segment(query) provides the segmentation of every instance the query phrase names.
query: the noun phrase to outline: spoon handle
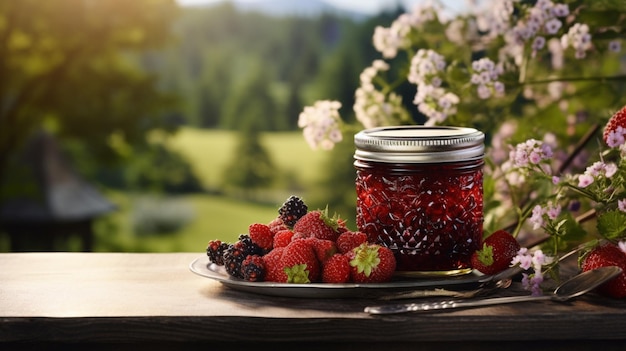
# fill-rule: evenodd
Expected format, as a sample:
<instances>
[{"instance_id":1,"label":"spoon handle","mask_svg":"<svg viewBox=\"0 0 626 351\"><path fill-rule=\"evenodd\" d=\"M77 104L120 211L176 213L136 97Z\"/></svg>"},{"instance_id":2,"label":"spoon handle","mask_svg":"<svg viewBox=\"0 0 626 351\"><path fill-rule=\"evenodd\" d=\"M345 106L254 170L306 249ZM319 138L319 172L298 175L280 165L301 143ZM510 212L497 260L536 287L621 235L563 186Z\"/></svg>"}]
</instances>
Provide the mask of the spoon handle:
<instances>
[{"instance_id":1,"label":"spoon handle","mask_svg":"<svg viewBox=\"0 0 626 351\"><path fill-rule=\"evenodd\" d=\"M439 310L465 308L485 306L532 301L541 301L550 300L552 297L548 295L542 296L519 296L507 297L489 298L478 300L451 300L427 303L414 303L387 305L375 306L369 306L365 308L364 312L372 314L392 314L410 312L430 312Z\"/></svg>"}]
</instances>

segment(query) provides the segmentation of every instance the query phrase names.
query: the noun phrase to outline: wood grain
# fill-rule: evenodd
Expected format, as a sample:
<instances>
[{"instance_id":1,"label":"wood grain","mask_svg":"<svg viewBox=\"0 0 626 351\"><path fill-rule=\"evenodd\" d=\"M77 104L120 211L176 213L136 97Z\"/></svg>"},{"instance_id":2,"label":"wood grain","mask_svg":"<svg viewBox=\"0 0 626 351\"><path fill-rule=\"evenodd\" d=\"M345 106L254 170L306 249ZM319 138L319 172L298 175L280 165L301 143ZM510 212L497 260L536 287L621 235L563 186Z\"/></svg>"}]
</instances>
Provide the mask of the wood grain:
<instances>
[{"instance_id":1,"label":"wood grain","mask_svg":"<svg viewBox=\"0 0 626 351\"><path fill-rule=\"evenodd\" d=\"M428 314L410 314L387 316L371 316L363 312L364 307L371 304L392 303L370 299L312 299L264 296L229 289L214 281L191 273L187 265L202 253L145 254L115 253L12 253L0 255L0 342L11 347L53 345L102 347L146 344L153 350L176 345L176 348L208 343L234 349L259 342L282 345L312 345L339 346L362 344L370 349L393 342L394 349L418 345L478 347L497 346L499 342L522 340L540 340L556 349L561 346L570 349L587 347L591 341L607 350L626 346L626 301L612 300L591 294L567 303L539 302ZM497 294L503 295L525 294L517 282L512 287Z\"/></svg>"}]
</instances>

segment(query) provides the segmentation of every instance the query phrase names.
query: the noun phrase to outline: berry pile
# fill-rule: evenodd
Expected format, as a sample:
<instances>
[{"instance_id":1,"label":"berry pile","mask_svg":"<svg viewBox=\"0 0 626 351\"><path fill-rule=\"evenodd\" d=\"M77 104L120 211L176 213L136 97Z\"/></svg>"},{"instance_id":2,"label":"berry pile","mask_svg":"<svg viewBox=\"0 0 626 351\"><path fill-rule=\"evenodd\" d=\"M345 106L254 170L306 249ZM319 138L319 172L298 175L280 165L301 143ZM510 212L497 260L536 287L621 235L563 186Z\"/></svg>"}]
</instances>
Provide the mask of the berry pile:
<instances>
[{"instance_id":1,"label":"berry pile","mask_svg":"<svg viewBox=\"0 0 626 351\"><path fill-rule=\"evenodd\" d=\"M348 230L343 219L336 217L329 217L327 210L309 210L305 203L297 196L290 196L278 211L278 216L268 223L254 223L249 225L248 234L241 234L236 242L228 244L215 239L209 242L206 249L207 255L212 263L224 267L229 275L243 280L255 282L306 283L318 282L329 283L345 283L349 282L368 283L377 283L390 281L396 268L396 260L390 249L368 241L367 235L361 232Z\"/></svg>"}]
</instances>

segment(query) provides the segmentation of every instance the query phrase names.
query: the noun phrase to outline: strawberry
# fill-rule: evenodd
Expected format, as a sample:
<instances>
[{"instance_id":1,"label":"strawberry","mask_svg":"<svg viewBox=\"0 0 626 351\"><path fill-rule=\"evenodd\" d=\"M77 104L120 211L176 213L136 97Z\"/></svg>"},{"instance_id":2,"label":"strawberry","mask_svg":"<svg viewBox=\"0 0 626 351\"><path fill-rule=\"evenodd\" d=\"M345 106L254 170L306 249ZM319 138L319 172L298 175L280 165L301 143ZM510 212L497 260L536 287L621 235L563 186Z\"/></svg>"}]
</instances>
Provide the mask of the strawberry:
<instances>
[{"instance_id":1,"label":"strawberry","mask_svg":"<svg viewBox=\"0 0 626 351\"><path fill-rule=\"evenodd\" d=\"M249 224L248 233L252 241L256 244L263 249L268 251L272 249L273 243L273 234L269 226L265 224L259 223L254 223L250 225Z\"/></svg>"},{"instance_id":2,"label":"strawberry","mask_svg":"<svg viewBox=\"0 0 626 351\"><path fill-rule=\"evenodd\" d=\"M604 141L608 143L608 140L611 132L616 132L619 127L626 129L626 106L624 106L610 118L606 125L604 130L603 137ZM623 131L626 132L626 130Z\"/></svg>"},{"instance_id":3,"label":"strawberry","mask_svg":"<svg viewBox=\"0 0 626 351\"><path fill-rule=\"evenodd\" d=\"M520 245L512 235L503 230L498 230L490 235L484 240L482 248L473 253L471 260L473 268L487 275L495 274L509 267L512 260L520 249Z\"/></svg>"},{"instance_id":4,"label":"strawberry","mask_svg":"<svg viewBox=\"0 0 626 351\"><path fill-rule=\"evenodd\" d=\"M338 228L340 227L340 221L337 217L332 218L328 217L327 209L323 211L319 210L310 211L303 216L294 224L293 228L294 232L301 233L306 237L312 236L321 239L336 241L339 234Z\"/></svg>"},{"instance_id":5,"label":"strawberry","mask_svg":"<svg viewBox=\"0 0 626 351\"><path fill-rule=\"evenodd\" d=\"M286 283L288 278L286 273L284 271L282 264L282 255L285 247L277 247L262 257L265 266L266 272L265 277L265 281L272 282Z\"/></svg>"},{"instance_id":6,"label":"strawberry","mask_svg":"<svg viewBox=\"0 0 626 351\"><path fill-rule=\"evenodd\" d=\"M323 264L324 262L332 256L338 251L335 242L328 240L320 239L313 237L305 239L310 242L315 252L317 258L319 262Z\"/></svg>"},{"instance_id":7,"label":"strawberry","mask_svg":"<svg viewBox=\"0 0 626 351\"><path fill-rule=\"evenodd\" d=\"M354 249L346 254L350 261L351 271L351 280L358 283L378 283L390 281L396 269L396 261L392 251L390 249L377 244L372 244L364 243Z\"/></svg>"},{"instance_id":8,"label":"strawberry","mask_svg":"<svg viewBox=\"0 0 626 351\"><path fill-rule=\"evenodd\" d=\"M326 260L323 266L322 271L322 279L321 277L323 283L345 283L350 281L351 269L350 262L349 258L345 255L339 254L337 253L332 256Z\"/></svg>"},{"instance_id":9,"label":"strawberry","mask_svg":"<svg viewBox=\"0 0 626 351\"><path fill-rule=\"evenodd\" d=\"M293 231L289 230L290 229L287 229L279 231L274 235L273 242L273 248L284 247L285 247L291 242L294 235Z\"/></svg>"},{"instance_id":10,"label":"strawberry","mask_svg":"<svg viewBox=\"0 0 626 351\"><path fill-rule=\"evenodd\" d=\"M622 268L623 272L615 278L605 283L596 290L603 295L615 298L622 298L626 297L626 254L617 246L611 243L607 243L596 247L589 252L583 259L581 267L583 271L586 271L605 266L617 266Z\"/></svg>"},{"instance_id":11,"label":"strawberry","mask_svg":"<svg viewBox=\"0 0 626 351\"><path fill-rule=\"evenodd\" d=\"M306 239L312 237L309 233L299 232L294 232L294 235L293 235L291 240L293 241L301 239Z\"/></svg>"},{"instance_id":12,"label":"strawberry","mask_svg":"<svg viewBox=\"0 0 626 351\"><path fill-rule=\"evenodd\" d=\"M367 242L368 238L366 234L362 232L356 231L345 231L338 236L336 243L338 249L340 253L344 254L364 243Z\"/></svg>"},{"instance_id":13,"label":"strawberry","mask_svg":"<svg viewBox=\"0 0 626 351\"><path fill-rule=\"evenodd\" d=\"M288 278L287 283L308 283L318 281L320 276L320 264L318 260L313 247L308 240L294 240L285 247L283 253L282 252L281 264Z\"/></svg>"}]
</instances>

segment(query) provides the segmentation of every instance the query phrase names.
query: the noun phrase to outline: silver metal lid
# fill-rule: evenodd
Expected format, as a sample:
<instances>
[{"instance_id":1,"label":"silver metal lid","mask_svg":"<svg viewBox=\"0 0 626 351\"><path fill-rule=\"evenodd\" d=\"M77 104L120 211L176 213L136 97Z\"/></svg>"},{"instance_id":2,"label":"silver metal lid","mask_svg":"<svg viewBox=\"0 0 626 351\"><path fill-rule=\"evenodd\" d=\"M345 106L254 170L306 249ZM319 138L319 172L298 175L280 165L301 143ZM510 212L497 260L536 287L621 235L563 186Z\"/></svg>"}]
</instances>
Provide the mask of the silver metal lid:
<instances>
[{"instance_id":1,"label":"silver metal lid","mask_svg":"<svg viewBox=\"0 0 626 351\"><path fill-rule=\"evenodd\" d=\"M476 160L484 158L484 134L476 129L460 127L440 126L429 127L425 126L395 126L367 129L356 134L354 138L356 149L354 157L358 160L389 163L440 163Z\"/></svg>"}]
</instances>

